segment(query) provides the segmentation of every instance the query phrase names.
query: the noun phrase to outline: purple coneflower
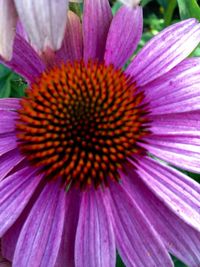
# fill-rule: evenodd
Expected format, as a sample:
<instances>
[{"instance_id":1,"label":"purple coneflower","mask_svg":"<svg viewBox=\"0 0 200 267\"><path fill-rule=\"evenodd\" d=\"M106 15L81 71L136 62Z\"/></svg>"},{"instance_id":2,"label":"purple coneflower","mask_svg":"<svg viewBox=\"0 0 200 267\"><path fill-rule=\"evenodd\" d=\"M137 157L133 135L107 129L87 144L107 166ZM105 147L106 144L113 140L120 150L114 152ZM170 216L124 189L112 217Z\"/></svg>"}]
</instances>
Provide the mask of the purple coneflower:
<instances>
[{"instance_id":1,"label":"purple coneflower","mask_svg":"<svg viewBox=\"0 0 200 267\"><path fill-rule=\"evenodd\" d=\"M74 266L78 267L115 266L117 250L126 266L148 267L163 266L174 266L168 253L173 254L190 266L200 266L200 186L169 164L195 172L200 172L200 123L199 119L200 77L200 58L185 59L200 42L200 25L194 18L172 25L153 38L138 54L132 61L126 70L121 69L136 48L142 34L142 7L131 9L123 6L113 18L108 0L84 0L83 27L75 13L70 12L65 36L61 49L44 62L22 35L16 35L12 60L6 64L25 77L30 84L24 99L0 99L0 106L0 233L3 256L11 261L14 267L54 267Z\"/></svg>"}]
</instances>

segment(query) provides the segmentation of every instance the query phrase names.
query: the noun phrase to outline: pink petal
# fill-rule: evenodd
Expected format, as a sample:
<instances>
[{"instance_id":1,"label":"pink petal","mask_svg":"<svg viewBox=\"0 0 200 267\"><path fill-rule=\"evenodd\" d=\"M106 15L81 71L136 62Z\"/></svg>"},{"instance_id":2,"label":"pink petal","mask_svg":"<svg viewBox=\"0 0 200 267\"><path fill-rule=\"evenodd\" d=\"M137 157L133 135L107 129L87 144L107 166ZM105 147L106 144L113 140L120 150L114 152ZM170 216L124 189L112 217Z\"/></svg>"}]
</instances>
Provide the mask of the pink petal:
<instances>
[{"instance_id":1,"label":"pink petal","mask_svg":"<svg viewBox=\"0 0 200 267\"><path fill-rule=\"evenodd\" d=\"M56 0L58 1L50 0L31 0L27 2L26 0L15 0L16 7L21 20L28 35L30 39L36 46L40 51L45 51L48 47L54 50L58 50L61 46L64 35L66 24L67 18L68 0Z\"/></svg>"},{"instance_id":2,"label":"pink petal","mask_svg":"<svg viewBox=\"0 0 200 267\"><path fill-rule=\"evenodd\" d=\"M90 59L96 59L103 60L104 53L105 49L106 40L110 24L112 19L112 15L110 6L108 0L84 0L83 24L83 31L84 53L84 58L86 61Z\"/></svg>"},{"instance_id":3,"label":"pink petal","mask_svg":"<svg viewBox=\"0 0 200 267\"><path fill-rule=\"evenodd\" d=\"M78 221L79 216L80 200L80 192L77 190L70 189L70 190L66 195L66 200L65 223L64 228L61 245L60 244L60 249L55 267L62 267L71 266L69 267L75 266L75 261L74 257L75 253L75 239Z\"/></svg>"},{"instance_id":4,"label":"pink petal","mask_svg":"<svg viewBox=\"0 0 200 267\"><path fill-rule=\"evenodd\" d=\"M49 182L45 187L41 194L39 198L33 207L23 227L18 240L14 256L13 263L14 266L27 267L27 266L54 267L56 260L59 250L62 237L64 224L65 214L65 195L66 193L64 189L60 187L60 183Z\"/></svg>"},{"instance_id":5,"label":"pink petal","mask_svg":"<svg viewBox=\"0 0 200 267\"><path fill-rule=\"evenodd\" d=\"M66 62L68 60L78 60L82 59L83 55L83 46L82 31L82 27L80 22L80 18L74 13L70 11L68 13L68 20L65 33L64 39L62 45L60 49L56 54L56 58L60 61Z\"/></svg>"},{"instance_id":6,"label":"pink petal","mask_svg":"<svg viewBox=\"0 0 200 267\"><path fill-rule=\"evenodd\" d=\"M148 219L161 237L166 246L170 253L174 255L190 266L200 266L200 255L199 251L200 243L200 233L189 226L185 223L169 209L151 192L134 171L130 169L128 172L128 178L123 174L121 174L123 188L124 187L129 190L129 192L144 212Z\"/></svg>"},{"instance_id":7,"label":"pink petal","mask_svg":"<svg viewBox=\"0 0 200 267\"><path fill-rule=\"evenodd\" d=\"M199 137L200 131L200 123L199 119L200 113L199 111L193 111L195 112L175 113L159 115L149 115L149 119L152 121L151 126L151 132L154 134L158 135L162 135L179 136L181 135L185 137L189 136L194 137Z\"/></svg>"},{"instance_id":8,"label":"pink petal","mask_svg":"<svg viewBox=\"0 0 200 267\"><path fill-rule=\"evenodd\" d=\"M12 56L13 45L17 20L17 15L13 1L14 0L1 0L0 3L0 41L1 39L0 46L0 55L6 60L10 60Z\"/></svg>"},{"instance_id":9,"label":"pink petal","mask_svg":"<svg viewBox=\"0 0 200 267\"><path fill-rule=\"evenodd\" d=\"M191 182L187 176L172 168L158 161L148 158L139 158L136 164L138 173L147 186L151 189L156 196L164 202L166 206L170 209L178 216L187 223L199 231L200 229L200 187L199 183Z\"/></svg>"},{"instance_id":10,"label":"pink petal","mask_svg":"<svg viewBox=\"0 0 200 267\"><path fill-rule=\"evenodd\" d=\"M120 186L120 185L116 183L109 187L111 192L109 203L110 201L113 214L113 221L117 244L117 248L122 259L127 267L132 266L138 267L169 266L173 266L172 262L160 238L157 234L154 229L149 222L145 217L138 205L125 189Z\"/></svg>"},{"instance_id":11,"label":"pink petal","mask_svg":"<svg viewBox=\"0 0 200 267\"><path fill-rule=\"evenodd\" d=\"M197 140L199 140L199 136L198 138L189 137L185 139L187 143L187 141L193 144L191 144L185 143L187 144L181 143L180 144L177 137L177 140L174 139L174 142L170 142L170 138L165 141L155 135L153 135L151 141L150 138L146 139L145 139L148 143L149 144L144 143L142 144L141 142L141 146L148 150L149 152L155 156L172 164L175 166L194 172L200 172L200 160L199 145L197 145ZM155 138L159 138L156 141ZM184 138L181 142L183 141L184 143Z\"/></svg>"},{"instance_id":12,"label":"pink petal","mask_svg":"<svg viewBox=\"0 0 200 267\"><path fill-rule=\"evenodd\" d=\"M40 182L40 186L38 186L32 195L29 201L23 211L15 222L6 232L3 236L1 240L2 246L2 250L3 256L7 258L8 260L13 261L13 259L14 253L19 236L25 221L30 213L30 212L38 198L45 185L45 181L43 180L41 184Z\"/></svg>"},{"instance_id":13,"label":"pink petal","mask_svg":"<svg viewBox=\"0 0 200 267\"><path fill-rule=\"evenodd\" d=\"M118 0L125 5L130 8L134 8L135 7L139 4L141 0Z\"/></svg>"},{"instance_id":14,"label":"pink petal","mask_svg":"<svg viewBox=\"0 0 200 267\"><path fill-rule=\"evenodd\" d=\"M13 132L15 131L15 121L17 117L16 114L16 112L10 111L1 111L0 109L0 118L1 116L0 125L0 133L4 133Z\"/></svg>"},{"instance_id":15,"label":"pink petal","mask_svg":"<svg viewBox=\"0 0 200 267\"><path fill-rule=\"evenodd\" d=\"M27 34L21 22L21 21L18 20L16 29L16 33L18 34L24 39L28 42L29 42L29 39Z\"/></svg>"},{"instance_id":16,"label":"pink petal","mask_svg":"<svg viewBox=\"0 0 200 267\"><path fill-rule=\"evenodd\" d=\"M42 179L36 175L34 171L27 167L9 176L0 183L0 236L2 236L16 220L19 216L27 204L40 181Z\"/></svg>"},{"instance_id":17,"label":"pink petal","mask_svg":"<svg viewBox=\"0 0 200 267\"><path fill-rule=\"evenodd\" d=\"M17 34L14 41L13 54L11 61L6 61L1 58L0 59L1 62L19 74L29 81L33 81L44 71L45 67L45 66L38 54L35 51L25 39L19 35Z\"/></svg>"},{"instance_id":18,"label":"pink petal","mask_svg":"<svg viewBox=\"0 0 200 267\"><path fill-rule=\"evenodd\" d=\"M163 76L148 84L140 89L145 92L146 96L146 101L150 102L151 114L159 115L159 114L184 112L196 110L200 108L200 94L199 90L200 84L200 75L199 77L200 69L200 62L199 58L191 58L183 61L170 71Z\"/></svg>"},{"instance_id":19,"label":"pink petal","mask_svg":"<svg viewBox=\"0 0 200 267\"><path fill-rule=\"evenodd\" d=\"M2 98L4 99L0 99L0 112L1 110L5 110L16 111L19 107L20 109L20 105L19 103L20 99L16 98Z\"/></svg>"},{"instance_id":20,"label":"pink petal","mask_svg":"<svg viewBox=\"0 0 200 267\"><path fill-rule=\"evenodd\" d=\"M6 259L1 256L3 255L0 255L0 267L11 267L11 263L6 260Z\"/></svg>"},{"instance_id":21,"label":"pink petal","mask_svg":"<svg viewBox=\"0 0 200 267\"><path fill-rule=\"evenodd\" d=\"M105 200L99 189L99 191L88 191L83 194L81 203L79 219L76 237L75 252L75 263L76 267L86 267L91 266L100 267L108 266L110 267L115 266L116 254L114 235L112 227L111 222Z\"/></svg>"},{"instance_id":22,"label":"pink petal","mask_svg":"<svg viewBox=\"0 0 200 267\"><path fill-rule=\"evenodd\" d=\"M143 25L143 21L142 8L138 6L137 8L131 9L126 7L122 7L113 18L108 34L106 45L106 50L104 58L106 63L109 64L113 63L117 68L122 67L133 53L137 46L141 38Z\"/></svg>"},{"instance_id":23,"label":"pink petal","mask_svg":"<svg viewBox=\"0 0 200 267\"><path fill-rule=\"evenodd\" d=\"M0 267L11 267L11 263L9 263L9 262L5 260L0 258Z\"/></svg>"},{"instance_id":24,"label":"pink petal","mask_svg":"<svg viewBox=\"0 0 200 267\"><path fill-rule=\"evenodd\" d=\"M13 150L13 149L17 148L17 142L15 134L11 133L5 133L5 135L0 136L0 156L1 156L9 151Z\"/></svg>"},{"instance_id":25,"label":"pink petal","mask_svg":"<svg viewBox=\"0 0 200 267\"><path fill-rule=\"evenodd\" d=\"M18 149L14 149L16 150L12 150L0 157L0 181L3 180L10 171L24 159L24 157L19 153Z\"/></svg>"},{"instance_id":26,"label":"pink petal","mask_svg":"<svg viewBox=\"0 0 200 267\"><path fill-rule=\"evenodd\" d=\"M189 55L195 48L199 44L200 38L200 24L194 19L190 19L175 24L169 27L168 27L147 43L147 44L138 54L134 59L127 69L126 73L132 76L136 82L138 86L144 85L159 77L170 70L174 67Z\"/></svg>"},{"instance_id":27,"label":"pink petal","mask_svg":"<svg viewBox=\"0 0 200 267\"><path fill-rule=\"evenodd\" d=\"M25 220L24 215L23 217L24 210L23 212L19 217L15 223L8 229L2 238L2 252L5 258L11 261L13 260L14 253L19 235Z\"/></svg>"}]
</instances>

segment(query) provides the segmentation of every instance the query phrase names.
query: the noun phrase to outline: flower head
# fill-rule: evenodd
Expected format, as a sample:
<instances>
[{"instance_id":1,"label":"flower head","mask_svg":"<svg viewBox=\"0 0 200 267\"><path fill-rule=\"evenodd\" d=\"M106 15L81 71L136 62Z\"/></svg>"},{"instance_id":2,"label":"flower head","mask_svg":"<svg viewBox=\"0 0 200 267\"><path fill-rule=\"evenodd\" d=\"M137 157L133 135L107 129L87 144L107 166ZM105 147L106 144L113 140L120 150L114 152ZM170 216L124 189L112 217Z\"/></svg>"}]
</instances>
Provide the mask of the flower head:
<instances>
[{"instance_id":1,"label":"flower head","mask_svg":"<svg viewBox=\"0 0 200 267\"><path fill-rule=\"evenodd\" d=\"M60 49L48 58L37 53L22 33L16 35L12 60L6 64L25 77L29 84L24 99L0 99L0 155L0 233L3 256L12 261L13 267L40 266L74 266L78 267L115 266L116 249L127 266L173 266L168 251L189 265L197 267L200 263L200 220L199 209L200 189L199 185L168 164L196 172L200 172L199 141L199 79L200 62L199 58L185 59L200 42L200 25L196 20L192 19L175 24L163 31L150 41L134 58L126 70L122 68L136 48L142 34L142 9L138 5L134 10L123 6L113 18L108 0L84 0L83 25L74 13L69 12L65 36Z\"/></svg>"}]
</instances>

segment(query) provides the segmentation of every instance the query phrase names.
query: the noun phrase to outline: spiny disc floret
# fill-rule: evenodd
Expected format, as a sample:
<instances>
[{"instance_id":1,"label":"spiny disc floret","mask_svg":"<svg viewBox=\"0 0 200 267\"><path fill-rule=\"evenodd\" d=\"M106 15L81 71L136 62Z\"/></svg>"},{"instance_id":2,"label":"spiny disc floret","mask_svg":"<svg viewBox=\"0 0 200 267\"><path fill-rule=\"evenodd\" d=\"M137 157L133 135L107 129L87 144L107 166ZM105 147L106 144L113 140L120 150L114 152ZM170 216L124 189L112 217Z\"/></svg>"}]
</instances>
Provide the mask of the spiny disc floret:
<instances>
[{"instance_id":1,"label":"spiny disc floret","mask_svg":"<svg viewBox=\"0 0 200 267\"><path fill-rule=\"evenodd\" d=\"M60 67L56 67L42 74L40 78L28 89L26 97L22 99L18 119L16 125L19 147L22 153L25 154L31 164L37 167L44 174L47 179L54 179L61 178L65 186L77 185L84 189L87 185L93 184L96 187L103 182L107 184L110 178L115 180L119 180L118 169L121 168L127 157L140 151L137 143L143 136L147 134L146 125L145 111L142 105L143 98L143 94L136 94L136 89L134 84L130 80L121 70L117 70L111 65L107 66L103 63L99 63L90 61L87 64L81 61L78 62L62 64Z\"/></svg>"}]
</instances>

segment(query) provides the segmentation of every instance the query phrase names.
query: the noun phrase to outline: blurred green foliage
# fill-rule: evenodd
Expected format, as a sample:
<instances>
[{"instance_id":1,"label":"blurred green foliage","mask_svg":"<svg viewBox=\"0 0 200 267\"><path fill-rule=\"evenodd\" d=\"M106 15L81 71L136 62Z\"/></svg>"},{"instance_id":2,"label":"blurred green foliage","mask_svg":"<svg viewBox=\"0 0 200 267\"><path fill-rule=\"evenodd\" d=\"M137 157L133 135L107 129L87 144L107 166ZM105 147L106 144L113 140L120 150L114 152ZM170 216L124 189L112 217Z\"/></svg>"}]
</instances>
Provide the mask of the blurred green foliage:
<instances>
[{"instance_id":1,"label":"blurred green foliage","mask_svg":"<svg viewBox=\"0 0 200 267\"><path fill-rule=\"evenodd\" d=\"M169 25L181 20L194 17L200 21L200 12L199 1L193 0L142 0L141 5L143 6L144 16L144 28L142 37L138 47L137 51L141 49L150 39L164 28ZM2 65L0 65L0 98L11 97L20 97L24 96L24 92L27 85L23 78L21 77ZM112 6L112 11L114 15L122 4L114 0L109 0ZM75 4L71 4L69 7L79 15L82 9L82 5L78 6ZM182 171L195 180L200 182L200 175ZM172 257L176 267L187 267L174 257ZM124 267L124 265L118 254L117 259L117 267ZM192 54L192 56L200 56L200 46Z\"/></svg>"}]
</instances>

